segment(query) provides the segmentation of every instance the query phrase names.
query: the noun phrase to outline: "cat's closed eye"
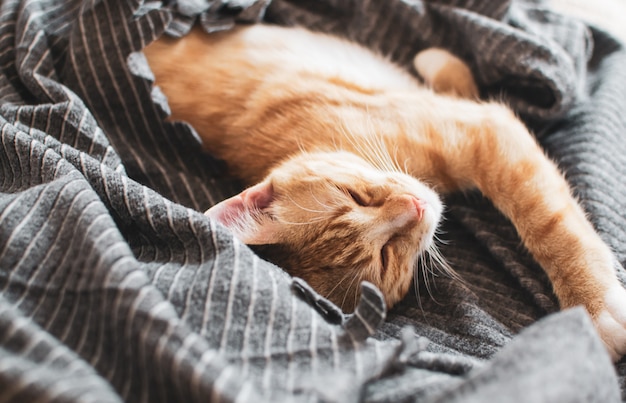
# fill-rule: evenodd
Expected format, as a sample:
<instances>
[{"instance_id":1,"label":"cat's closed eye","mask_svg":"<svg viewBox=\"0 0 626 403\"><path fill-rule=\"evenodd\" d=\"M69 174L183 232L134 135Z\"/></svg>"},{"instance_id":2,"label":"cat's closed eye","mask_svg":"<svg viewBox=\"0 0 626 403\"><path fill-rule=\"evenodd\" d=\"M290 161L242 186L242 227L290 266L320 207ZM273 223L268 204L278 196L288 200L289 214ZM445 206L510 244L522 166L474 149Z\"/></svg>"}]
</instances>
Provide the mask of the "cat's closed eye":
<instances>
[{"instance_id":1,"label":"cat's closed eye","mask_svg":"<svg viewBox=\"0 0 626 403\"><path fill-rule=\"evenodd\" d=\"M371 206L371 198L365 195L363 195L354 190L348 188L347 192L356 204L363 207L367 207Z\"/></svg>"},{"instance_id":2,"label":"cat's closed eye","mask_svg":"<svg viewBox=\"0 0 626 403\"><path fill-rule=\"evenodd\" d=\"M386 271L390 262L391 254L391 249L392 247L389 241L381 248L381 269L382 269L381 273L384 274Z\"/></svg>"}]
</instances>

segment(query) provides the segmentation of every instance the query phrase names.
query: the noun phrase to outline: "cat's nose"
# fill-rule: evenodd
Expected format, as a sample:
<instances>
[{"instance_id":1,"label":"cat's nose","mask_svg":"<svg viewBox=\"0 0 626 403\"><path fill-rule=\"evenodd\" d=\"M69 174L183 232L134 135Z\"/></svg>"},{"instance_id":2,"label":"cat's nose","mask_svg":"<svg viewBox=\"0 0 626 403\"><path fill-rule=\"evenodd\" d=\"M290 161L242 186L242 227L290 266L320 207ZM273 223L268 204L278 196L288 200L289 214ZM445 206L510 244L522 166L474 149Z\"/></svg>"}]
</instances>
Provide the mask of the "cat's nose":
<instances>
[{"instance_id":1,"label":"cat's nose","mask_svg":"<svg viewBox=\"0 0 626 403\"><path fill-rule=\"evenodd\" d=\"M414 209L417 220L422 220L425 210L427 206L427 202L415 196L411 195L406 195L402 197L408 205L407 207L410 209Z\"/></svg>"},{"instance_id":2,"label":"cat's nose","mask_svg":"<svg viewBox=\"0 0 626 403\"><path fill-rule=\"evenodd\" d=\"M423 216L426 206L427 203L423 200L413 196L411 198L412 203L415 208L418 220L422 220Z\"/></svg>"}]
</instances>

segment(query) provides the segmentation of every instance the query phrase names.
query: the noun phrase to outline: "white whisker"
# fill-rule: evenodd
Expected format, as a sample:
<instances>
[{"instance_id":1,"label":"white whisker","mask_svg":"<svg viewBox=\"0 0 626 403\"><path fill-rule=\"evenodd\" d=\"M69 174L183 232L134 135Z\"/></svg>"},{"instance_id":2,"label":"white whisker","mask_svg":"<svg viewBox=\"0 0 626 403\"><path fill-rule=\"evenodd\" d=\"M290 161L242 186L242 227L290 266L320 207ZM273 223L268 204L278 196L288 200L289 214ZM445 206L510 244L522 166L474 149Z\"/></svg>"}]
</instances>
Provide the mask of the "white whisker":
<instances>
[{"instance_id":1,"label":"white whisker","mask_svg":"<svg viewBox=\"0 0 626 403\"><path fill-rule=\"evenodd\" d=\"M341 280L329 291L328 296L332 295L339 286L353 273L349 272L346 272L348 273L345 273Z\"/></svg>"},{"instance_id":2,"label":"white whisker","mask_svg":"<svg viewBox=\"0 0 626 403\"><path fill-rule=\"evenodd\" d=\"M352 289L354 283L357 279L360 280L362 279L362 273L358 272L359 273L356 273L354 277L350 283L348 287L344 293L344 296L341 306L342 310L345 304L346 297L348 296L348 291ZM358 293L355 290L355 301L354 305L356 308L357 296ZM357 281L357 286L359 285L361 281Z\"/></svg>"},{"instance_id":3,"label":"white whisker","mask_svg":"<svg viewBox=\"0 0 626 403\"><path fill-rule=\"evenodd\" d=\"M312 198L322 207L324 208L326 213L328 213L332 212L333 208L333 206L330 206L326 204L321 201L316 197L315 192L313 192L312 185L310 185L309 188L310 193Z\"/></svg>"},{"instance_id":4,"label":"white whisker","mask_svg":"<svg viewBox=\"0 0 626 403\"><path fill-rule=\"evenodd\" d=\"M310 209L300 205L289 195L287 195L288 199L296 206L302 210L305 211L315 213L319 213L323 214L328 212L327 211Z\"/></svg>"},{"instance_id":5,"label":"white whisker","mask_svg":"<svg viewBox=\"0 0 626 403\"><path fill-rule=\"evenodd\" d=\"M403 173L410 175L410 174L409 170L408 165L410 161L410 159L408 158L406 158L403 163Z\"/></svg>"},{"instance_id":6,"label":"white whisker","mask_svg":"<svg viewBox=\"0 0 626 403\"><path fill-rule=\"evenodd\" d=\"M309 225L315 223L324 221L326 219L323 217L319 217L321 218L312 219L306 222L294 222L281 220L280 222L281 224L292 225Z\"/></svg>"},{"instance_id":7,"label":"white whisker","mask_svg":"<svg viewBox=\"0 0 626 403\"><path fill-rule=\"evenodd\" d=\"M413 284L415 292L415 296L419 307L423 317L426 321L426 314L423 308L423 303L422 305L419 283L419 272L426 269L424 268L425 263L423 259L419 258L417 263L417 267L414 270L414 282Z\"/></svg>"},{"instance_id":8,"label":"white whisker","mask_svg":"<svg viewBox=\"0 0 626 403\"><path fill-rule=\"evenodd\" d=\"M465 281L451 266L443 256L441 252L434 242L429 248L427 252L429 256L433 259L434 264L433 266L433 270L436 269L438 273L440 273L456 281L462 282L464 283ZM437 238L437 242L443 242Z\"/></svg>"}]
</instances>

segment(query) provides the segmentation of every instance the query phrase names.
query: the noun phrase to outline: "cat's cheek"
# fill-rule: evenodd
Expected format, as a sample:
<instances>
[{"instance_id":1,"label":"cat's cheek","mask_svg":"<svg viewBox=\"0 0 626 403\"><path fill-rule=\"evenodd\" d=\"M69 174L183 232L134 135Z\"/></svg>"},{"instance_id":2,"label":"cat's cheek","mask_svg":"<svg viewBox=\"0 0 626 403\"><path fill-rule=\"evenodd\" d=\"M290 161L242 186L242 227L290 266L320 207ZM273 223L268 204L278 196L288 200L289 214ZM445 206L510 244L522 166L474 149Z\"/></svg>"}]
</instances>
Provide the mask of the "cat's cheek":
<instances>
[{"instance_id":1,"label":"cat's cheek","mask_svg":"<svg viewBox=\"0 0 626 403\"><path fill-rule=\"evenodd\" d=\"M619 283L611 287L605 295L604 300L605 308L596 317L594 321L597 329L613 360L617 362L626 352L626 291Z\"/></svg>"}]
</instances>

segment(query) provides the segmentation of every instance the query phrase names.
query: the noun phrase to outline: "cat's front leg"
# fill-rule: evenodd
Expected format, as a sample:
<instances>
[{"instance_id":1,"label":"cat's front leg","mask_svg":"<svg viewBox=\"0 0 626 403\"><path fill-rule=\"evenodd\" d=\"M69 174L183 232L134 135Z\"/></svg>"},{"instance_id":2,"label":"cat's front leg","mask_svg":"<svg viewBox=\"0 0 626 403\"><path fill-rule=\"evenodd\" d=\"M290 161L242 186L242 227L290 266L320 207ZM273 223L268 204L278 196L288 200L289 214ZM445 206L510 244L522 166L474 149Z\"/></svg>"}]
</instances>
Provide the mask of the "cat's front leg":
<instances>
[{"instance_id":1,"label":"cat's front leg","mask_svg":"<svg viewBox=\"0 0 626 403\"><path fill-rule=\"evenodd\" d=\"M450 123L445 126L449 132L437 139L442 146L430 151L434 160L445 159L445 181L459 185L475 185L513 222L525 245L547 273L562 308L583 305L590 314L614 361L626 353L626 292L616 276L617 259L596 232L572 194L568 185L554 163L547 158L531 134L509 109L499 104L485 104L474 106L467 103L463 117L446 117L454 119L456 131L450 135Z\"/></svg>"},{"instance_id":2,"label":"cat's front leg","mask_svg":"<svg viewBox=\"0 0 626 403\"><path fill-rule=\"evenodd\" d=\"M626 291L620 283L616 274L617 259L595 231L581 207L572 196L569 186L555 165L548 159L524 126L508 110L497 106L496 111L490 111L487 139L491 136L497 145L484 143L480 151L486 159L491 159L495 153L500 153L498 157L492 159L492 166L477 170L476 182L484 193L493 200L496 205L509 216L518 230L526 246L547 272L562 308L584 305L591 315L603 341L615 361L626 353Z\"/></svg>"}]
</instances>

